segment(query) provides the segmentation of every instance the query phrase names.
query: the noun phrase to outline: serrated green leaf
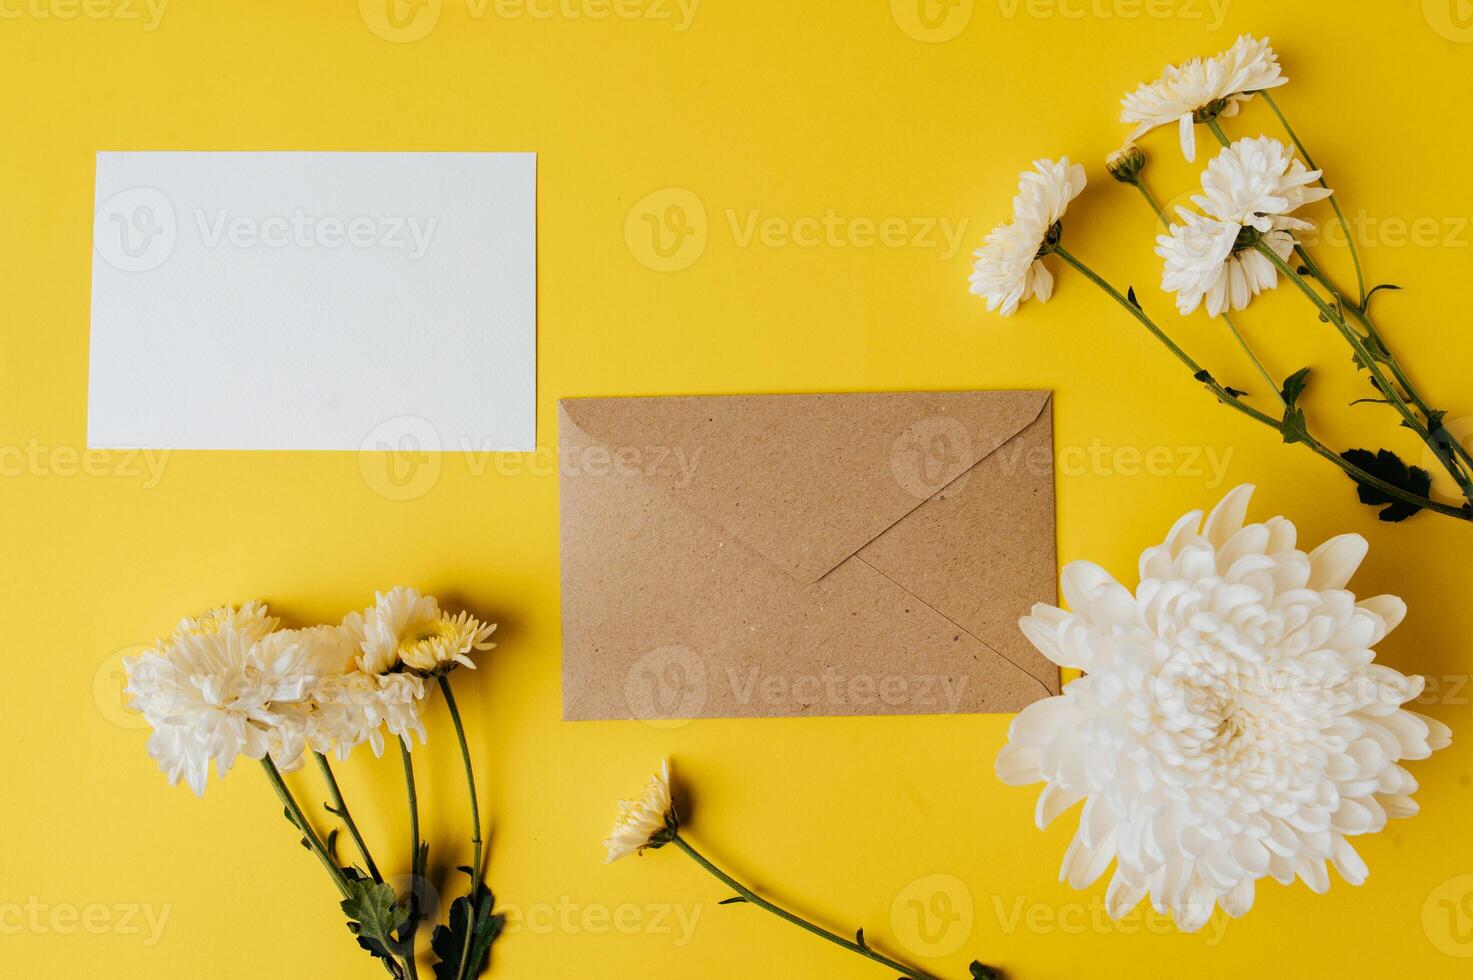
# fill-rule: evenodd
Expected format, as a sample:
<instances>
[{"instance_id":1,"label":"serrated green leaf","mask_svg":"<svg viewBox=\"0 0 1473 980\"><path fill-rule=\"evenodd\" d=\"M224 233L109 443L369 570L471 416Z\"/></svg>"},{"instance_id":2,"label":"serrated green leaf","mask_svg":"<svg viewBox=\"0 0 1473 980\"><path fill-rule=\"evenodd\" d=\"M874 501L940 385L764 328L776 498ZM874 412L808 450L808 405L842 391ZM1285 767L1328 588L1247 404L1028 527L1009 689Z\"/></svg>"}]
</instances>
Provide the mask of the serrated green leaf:
<instances>
[{"instance_id":1,"label":"serrated green leaf","mask_svg":"<svg viewBox=\"0 0 1473 980\"><path fill-rule=\"evenodd\" d=\"M1311 369L1307 367L1296 372L1286 380L1280 394L1285 406L1285 410L1281 425L1281 434L1286 444L1291 444L1309 441L1306 418L1303 410L1298 404L1300 398L1306 389Z\"/></svg>"},{"instance_id":2,"label":"serrated green leaf","mask_svg":"<svg viewBox=\"0 0 1473 980\"><path fill-rule=\"evenodd\" d=\"M1343 459L1367 473L1387 483L1421 497L1428 497L1431 489L1430 473L1420 467L1408 466L1396 454L1384 449L1375 453L1362 449L1353 449L1341 454ZM1380 520L1393 523L1404 521L1419 512L1422 508L1391 496L1381 489L1356 479L1358 499L1365 505L1384 508L1379 515Z\"/></svg>"},{"instance_id":3,"label":"serrated green leaf","mask_svg":"<svg viewBox=\"0 0 1473 980\"><path fill-rule=\"evenodd\" d=\"M457 898L451 905L448 925L437 925L432 935L431 947L440 960L433 967L435 980L454 980L458 977L469 979L478 976L485 967L492 944L504 927L504 916L492 914L494 896L484 883L479 883L474 894ZM474 878L470 868L462 867L461 871Z\"/></svg>"},{"instance_id":4,"label":"serrated green leaf","mask_svg":"<svg viewBox=\"0 0 1473 980\"><path fill-rule=\"evenodd\" d=\"M359 878L348 878L349 895L341 903L342 910L348 917L348 928L355 936L360 946L374 956L393 966L393 971L397 976L398 968L394 958L401 952L394 934L410 919L409 911L399 904L395 891L391 886Z\"/></svg>"}]
</instances>

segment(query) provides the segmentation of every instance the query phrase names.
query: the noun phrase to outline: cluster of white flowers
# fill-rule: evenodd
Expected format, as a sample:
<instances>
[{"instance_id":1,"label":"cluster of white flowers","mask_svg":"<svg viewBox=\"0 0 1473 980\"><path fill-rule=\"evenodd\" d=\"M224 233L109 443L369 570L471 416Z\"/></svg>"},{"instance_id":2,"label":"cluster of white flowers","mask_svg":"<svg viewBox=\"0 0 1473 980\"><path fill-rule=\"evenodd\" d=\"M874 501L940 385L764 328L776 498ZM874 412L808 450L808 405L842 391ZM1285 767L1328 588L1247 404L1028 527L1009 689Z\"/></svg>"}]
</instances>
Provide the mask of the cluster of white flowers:
<instances>
[{"instance_id":1,"label":"cluster of white flowers","mask_svg":"<svg viewBox=\"0 0 1473 980\"><path fill-rule=\"evenodd\" d=\"M1179 206L1167 233L1158 237L1156 252L1163 260L1162 289L1175 295L1178 311L1187 315L1204 305L1212 316L1245 308L1255 295L1278 285L1279 270L1255 245L1262 240L1280 259L1287 259L1296 244L1294 233L1314 226L1291 215L1301 207L1328 198L1332 191L1316 184L1322 175L1294 158L1293 151L1274 138L1238 139L1211 161L1202 179L1201 192L1190 199L1196 210ZM1228 52L1166 68L1161 77L1123 98L1122 121L1137 124L1128 145L1110 157L1107 168L1119 180L1139 186L1145 157L1133 141L1160 127L1177 123L1186 159L1196 159L1196 126L1236 115L1241 105L1258 93L1287 83L1268 41L1244 35ZM1058 247L1058 217L1086 184L1082 169L1075 167L1063 181L1058 170L1067 167L1067 159L1061 164L1039 161L1036 173L1024 174L1012 221L995 229L976 253L970 291L985 297L989 308L1010 316L1027 298L1049 299L1053 278L1037 259Z\"/></svg>"},{"instance_id":2,"label":"cluster of white flowers","mask_svg":"<svg viewBox=\"0 0 1473 980\"><path fill-rule=\"evenodd\" d=\"M1447 726L1401 707L1420 695L1424 681L1375 662L1374 647L1402 621L1407 609L1400 598L1385 595L1358 601L1346 585L1368 551L1364 537L1339 535L1307 554L1297 547L1295 526L1280 516L1261 524L1244 524L1252 487L1234 489L1204 520L1201 510L1186 515L1140 559L1140 584L1133 593L1096 564L1075 561L1064 570L1062 584L1069 611L1040 603L1020 624L1031 642L1057 665L1086 672L1059 696L1033 704L1015 719L996 767L1001 779L1015 785L1045 782L1035 810L1040 829L1083 800L1077 832L1063 860L1060 879L1084 889L1116 865L1105 899L1111 916L1124 916L1148 896L1159 913L1170 911L1183 931L1200 929L1218 905L1235 917L1249 911L1258 879L1302 880L1317 893L1329 889L1328 861L1349 884L1361 884L1369 872L1348 838L1381 831L1390 818L1412 816L1417 782L1401 763L1425 758L1451 741Z\"/></svg>"},{"instance_id":3,"label":"cluster of white flowers","mask_svg":"<svg viewBox=\"0 0 1473 980\"><path fill-rule=\"evenodd\" d=\"M493 647L487 639L495 628L463 613L455 617L442 613L435 599L400 586L376 596L375 606L348 615L341 625L283 631L262 603L250 602L239 608L223 607L181 622L174 633L140 656L125 660L131 706L142 713L154 730L147 748L173 785L182 779L198 794L203 794L211 761L222 778L240 756L256 761L268 757L283 772L301 767L306 750L344 757L365 741L381 756L385 746L384 730L412 748L412 736L426 738L419 711L426 694L425 678L449 671L459 664L474 667L468 654Z\"/></svg>"}]
</instances>

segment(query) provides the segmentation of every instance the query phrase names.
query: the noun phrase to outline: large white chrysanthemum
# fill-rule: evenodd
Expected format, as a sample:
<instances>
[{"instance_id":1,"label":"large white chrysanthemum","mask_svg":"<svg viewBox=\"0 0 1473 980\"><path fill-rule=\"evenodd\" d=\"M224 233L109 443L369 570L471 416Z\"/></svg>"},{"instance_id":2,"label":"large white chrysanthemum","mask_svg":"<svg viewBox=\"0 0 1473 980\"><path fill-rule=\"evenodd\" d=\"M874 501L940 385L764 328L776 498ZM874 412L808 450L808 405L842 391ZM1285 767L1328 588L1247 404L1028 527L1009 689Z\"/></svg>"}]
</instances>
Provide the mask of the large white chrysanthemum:
<instances>
[{"instance_id":1,"label":"large white chrysanthemum","mask_svg":"<svg viewBox=\"0 0 1473 980\"><path fill-rule=\"evenodd\" d=\"M1360 535L1338 536L1308 554L1296 548L1296 528L1284 518L1243 526L1252 487L1238 487L1203 522L1200 510L1178 520L1163 544L1144 551L1134 595L1097 565L1077 561L1066 568L1061 581L1070 611L1040 604L1020 624L1035 646L1058 665L1086 672L1060 695L1032 705L1016 718L996 767L1001 779L1015 785L1046 782L1036 808L1040 828L1083 800L1078 829L1064 859L1060 876L1077 888L1088 887L1116 862L1106 898L1109 913L1118 919L1149 895L1158 912L1171 912L1182 930L1198 930L1218 905L1235 917L1251 908L1256 880L1269 876L1287 885L1297 876L1318 893L1329 888L1328 861L1352 885L1365 881L1367 869L1348 838L1380 831L1390 817L1412 816L1417 782L1400 763L1424 758L1451 740L1446 726L1400 707L1420 694L1424 682L1374 662L1373 647L1403 620L1405 604L1391 595L1358 601L1345 587L1368 549Z\"/></svg>"},{"instance_id":2,"label":"large white chrysanthemum","mask_svg":"<svg viewBox=\"0 0 1473 980\"><path fill-rule=\"evenodd\" d=\"M198 795L203 793L211 760L222 778L239 756L258 760L269 755L279 768L289 771L300 766L306 738L298 709L306 703L320 675L308 651L294 634L269 632L274 623L258 605L239 610L217 610L198 620L186 620L174 637L142 655L124 661L132 707L141 712L154 729L147 748L173 785L182 778Z\"/></svg>"},{"instance_id":3,"label":"large white chrysanthemum","mask_svg":"<svg viewBox=\"0 0 1473 980\"><path fill-rule=\"evenodd\" d=\"M1268 40L1244 35L1227 51L1207 59L1195 58L1181 65L1165 67L1161 78L1142 85L1122 100L1122 122L1138 124L1130 139L1135 140L1159 127L1176 123L1179 127L1182 148L1187 161L1194 161L1196 152L1195 124L1200 121L1237 115L1240 105L1257 92L1287 83Z\"/></svg>"},{"instance_id":4,"label":"large white chrysanthemum","mask_svg":"<svg viewBox=\"0 0 1473 980\"><path fill-rule=\"evenodd\" d=\"M1044 159L1034 162L1034 169L1021 174L1018 194L1013 198L1013 219L990 232L982 248L976 249L970 291L986 300L988 309L1009 317L1030 297L1046 303L1052 296L1053 275L1041 261L1058 234L1057 224L1063 218L1071 201L1081 193L1087 183L1084 168L1065 157L1057 161Z\"/></svg>"},{"instance_id":5,"label":"large white chrysanthemum","mask_svg":"<svg viewBox=\"0 0 1473 980\"><path fill-rule=\"evenodd\" d=\"M1322 175L1321 171L1311 170L1294 157L1294 151L1275 139L1262 137L1241 139L1226 147L1210 162L1202 180L1203 192L1191 199L1208 216L1254 228L1264 234L1277 230L1307 230L1314 227L1312 223L1291 216L1298 208L1329 198L1333 191L1316 184Z\"/></svg>"},{"instance_id":6,"label":"large white chrysanthemum","mask_svg":"<svg viewBox=\"0 0 1473 980\"><path fill-rule=\"evenodd\" d=\"M1254 296L1278 285L1278 271L1268 258L1251 247L1238 243L1242 227L1235 223L1205 217L1184 209L1178 209L1183 224L1173 224L1167 234L1158 236L1156 252L1163 260L1162 290L1175 293L1178 310L1184 315L1192 313L1205 302L1209 314L1215 317L1227 311L1245 309ZM1293 250L1295 240L1286 232L1276 231L1264 238L1280 258L1287 259Z\"/></svg>"}]
</instances>

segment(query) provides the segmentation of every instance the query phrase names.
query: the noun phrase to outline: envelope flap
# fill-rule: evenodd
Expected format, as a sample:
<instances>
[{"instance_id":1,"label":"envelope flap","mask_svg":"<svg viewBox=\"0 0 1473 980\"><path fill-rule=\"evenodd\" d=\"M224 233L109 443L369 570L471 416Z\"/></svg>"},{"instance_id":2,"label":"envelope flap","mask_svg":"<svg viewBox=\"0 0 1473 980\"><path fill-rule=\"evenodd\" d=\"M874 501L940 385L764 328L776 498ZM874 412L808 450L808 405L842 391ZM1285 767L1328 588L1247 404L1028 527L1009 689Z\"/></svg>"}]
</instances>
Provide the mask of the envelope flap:
<instances>
[{"instance_id":1,"label":"envelope flap","mask_svg":"<svg viewBox=\"0 0 1473 980\"><path fill-rule=\"evenodd\" d=\"M604 466L637 465L642 475L683 506L710 520L804 583L816 581L1038 419L1051 394L1046 391L969 392L569 399L559 403L568 418L609 451ZM563 460L564 466L592 467L593 460Z\"/></svg>"}]
</instances>

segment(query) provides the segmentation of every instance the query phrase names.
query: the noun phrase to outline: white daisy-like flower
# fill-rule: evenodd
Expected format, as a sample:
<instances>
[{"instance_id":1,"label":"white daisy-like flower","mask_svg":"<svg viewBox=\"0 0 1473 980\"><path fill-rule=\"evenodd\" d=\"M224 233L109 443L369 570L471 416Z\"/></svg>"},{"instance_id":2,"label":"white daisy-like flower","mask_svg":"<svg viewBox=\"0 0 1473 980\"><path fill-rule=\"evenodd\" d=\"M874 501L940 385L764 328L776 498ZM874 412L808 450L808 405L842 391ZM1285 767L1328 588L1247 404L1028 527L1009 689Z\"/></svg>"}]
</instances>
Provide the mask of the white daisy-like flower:
<instances>
[{"instance_id":1,"label":"white daisy-like flower","mask_svg":"<svg viewBox=\"0 0 1473 980\"><path fill-rule=\"evenodd\" d=\"M415 589L400 586L383 593L375 593L375 605L363 611L349 614L343 621L342 627L359 649L358 661L361 669L370 674L385 674L401 663L404 652L418 642L436 637L440 630L441 613L436 598L423 595Z\"/></svg>"},{"instance_id":2,"label":"white daisy-like flower","mask_svg":"<svg viewBox=\"0 0 1473 980\"><path fill-rule=\"evenodd\" d=\"M426 690L422 676L406 672L371 674L359 668L360 648L353 636L343 627L320 626L295 633L311 662L317 681L308 700L292 706L291 716L298 721L312 750L346 759L354 748L366 742L381 757L385 747L384 728L411 748L416 734L422 744L427 740L420 713Z\"/></svg>"},{"instance_id":3,"label":"white daisy-like flower","mask_svg":"<svg viewBox=\"0 0 1473 980\"><path fill-rule=\"evenodd\" d=\"M653 775L639 799L619 801L619 813L612 831L604 843L607 851L605 864L628 855L662 847L672 840L678 829L678 818L671 797L668 760L659 772Z\"/></svg>"},{"instance_id":4,"label":"white daisy-like flower","mask_svg":"<svg viewBox=\"0 0 1473 980\"><path fill-rule=\"evenodd\" d=\"M1292 216L1299 208L1330 196L1331 190L1313 185L1321 172L1307 170L1281 142L1266 137L1240 140L1222 150L1203 174L1202 192L1191 199L1206 215L1178 208L1182 221L1157 238L1157 254L1164 259L1162 289L1176 294L1178 308L1184 315L1193 312L1205 301L1211 316L1245 308L1257 294L1276 287L1280 276L1277 267L1253 245L1261 237L1281 259L1287 260L1295 245L1294 232L1314 228L1311 222Z\"/></svg>"},{"instance_id":5,"label":"white daisy-like flower","mask_svg":"<svg viewBox=\"0 0 1473 980\"><path fill-rule=\"evenodd\" d=\"M1122 100L1122 122L1138 124L1130 139L1137 140L1156 128L1174 123L1179 126L1182 149L1187 160L1194 161L1196 152L1195 123L1236 115L1241 104L1260 91L1287 84L1269 40L1244 35L1227 51L1207 59L1195 58L1181 65L1165 67L1161 78L1142 85Z\"/></svg>"},{"instance_id":6,"label":"white daisy-like flower","mask_svg":"<svg viewBox=\"0 0 1473 980\"><path fill-rule=\"evenodd\" d=\"M1239 224L1201 216L1184 208L1178 210L1183 224L1172 224L1167 234L1158 236L1156 252L1163 260L1162 290L1176 294L1177 309L1184 315L1190 314L1205 302L1209 315L1216 317L1230 310L1243 310L1259 293L1278 286L1278 270L1269 259L1250 245L1239 241L1243 229ZM1294 249L1294 240L1287 232L1273 231L1263 239L1281 259L1287 259Z\"/></svg>"},{"instance_id":7,"label":"white daisy-like flower","mask_svg":"<svg viewBox=\"0 0 1473 980\"><path fill-rule=\"evenodd\" d=\"M131 706L142 713L154 730L147 747L172 785L183 779L196 794L203 795L211 760L222 779L239 756L259 760L269 755L278 767L289 772L301 765L306 739L299 708L305 705L318 679L317 669L304 644L292 633L258 633L264 617L253 614L242 620L232 615L204 617L212 625L197 631L186 629L163 646L124 661Z\"/></svg>"},{"instance_id":8,"label":"white daisy-like flower","mask_svg":"<svg viewBox=\"0 0 1473 980\"><path fill-rule=\"evenodd\" d=\"M1294 156L1294 151L1275 139L1262 137L1241 139L1226 147L1210 162L1202 180L1203 193L1193 196L1192 201L1209 216L1253 228L1264 234L1277 230L1307 230L1314 227L1312 223L1290 215L1299 208L1329 198L1333 191L1316 184L1322 176L1321 170L1310 170Z\"/></svg>"},{"instance_id":9,"label":"white daisy-like flower","mask_svg":"<svg viewBox=\"0 0 1473 980\"><path fill-rule=\"evenodd\" d=\"M1013 219L990 232L982 248L976 249L970 291L985 298L988 309L1009 317L1030 297L1046 303L1052 295L1054 277L1041 260L1057 243L1060 232L1059 224L1072 200L1082 192L1087 182L1083 167L1065 157L1057 161L1042 159L1034 162L1034 169L1020 175L1019 191L1013 200Z\"/></svg>"},{"instance_id":10,"label":"white daisy-like flower","mask_svg":"<svg viewBox=\"0 0 1473 980\"><path fill-rule=\"evenodd\" d=\"M475 665L468 655L473 651L487 651L496 646L487 639L496 629L496 624L484 624L468 613L463 612L453 617L446 615L418 633L410 642L401 645L400 657L404 665L412 669L429 673L447 671L459 664L475 670Z\"/></svg>"},{"instance_id":11,"label":"white daisy-like flower","mask_svg":"<svg viewBox=\"0 0 1473 980\"><path fill-rule=\"evenodd\" d=\"M324 678L314 689L311 711L306 724L307 737L315 751L346 759L354 748L367 742L376 756L382 756L385 749L384 729L412 749L415 735L423 745L427 739L421 716L421 708L426 692L423 677L412 673L370 674L357 669Z\"/></svg>"},{"instance_id":12,"label":"white daisy-like flower","mask_svg":"<svg viewBox=\"0 0 1473 980\"><path fill-rule=\"evenodd\" d=\"M1035 814L1041 828L1083 800L1077 831L1063 861L1061 880L1087 888L1116 863L1105 901L1111 917L1125 916L1146 897L1187 932L1201 928L1218 905L1234 917L1250 910L1256 882L1266 876L1288 885L1298 876L1317 894L1329 888L1328 861L1349 884L1361 884L1369 872L1349 839L1382 830L1390 818L1414 815L1417 782L1401 763L1425 758L1451 741L1447 726L1401 707L1421 694L1424 681L1375 662L1374 646L1402 621L1407 607L1393 595L1360 600L1345 588L1369 547L1360 535L1341 535L1307 554L1296 546L1296 527L1283 517L1244 526L1251 486L1231 491L1204 521L1199 510L1180 519L1162 544L1144 551L1134 594L1097 565L1075 561L1064 570L1061 583L1070 611L1040 604L1020 624L1030 641L1056 664L1085 672L1058 696L1033 704L1016 718L996 767L1001 779L1015 785L1045 782Z\"/></svg>"},{"instance_id":13,"label":"white daisy-like flower","mask_svg":"<svg viewBox=\"0 0 1473 980\"><path fill-rule=\"evenodd\" d=\"M279 625L279 619L269 615L267 607L258 601L252 599L239 607L223 606L217 607L197 616L182 619L171 639L160 642L165 646L184 635L200 635L217 632L225 628L232 629L251 639L259 639L276 630Z\"/></svg>"}]
</instances>

